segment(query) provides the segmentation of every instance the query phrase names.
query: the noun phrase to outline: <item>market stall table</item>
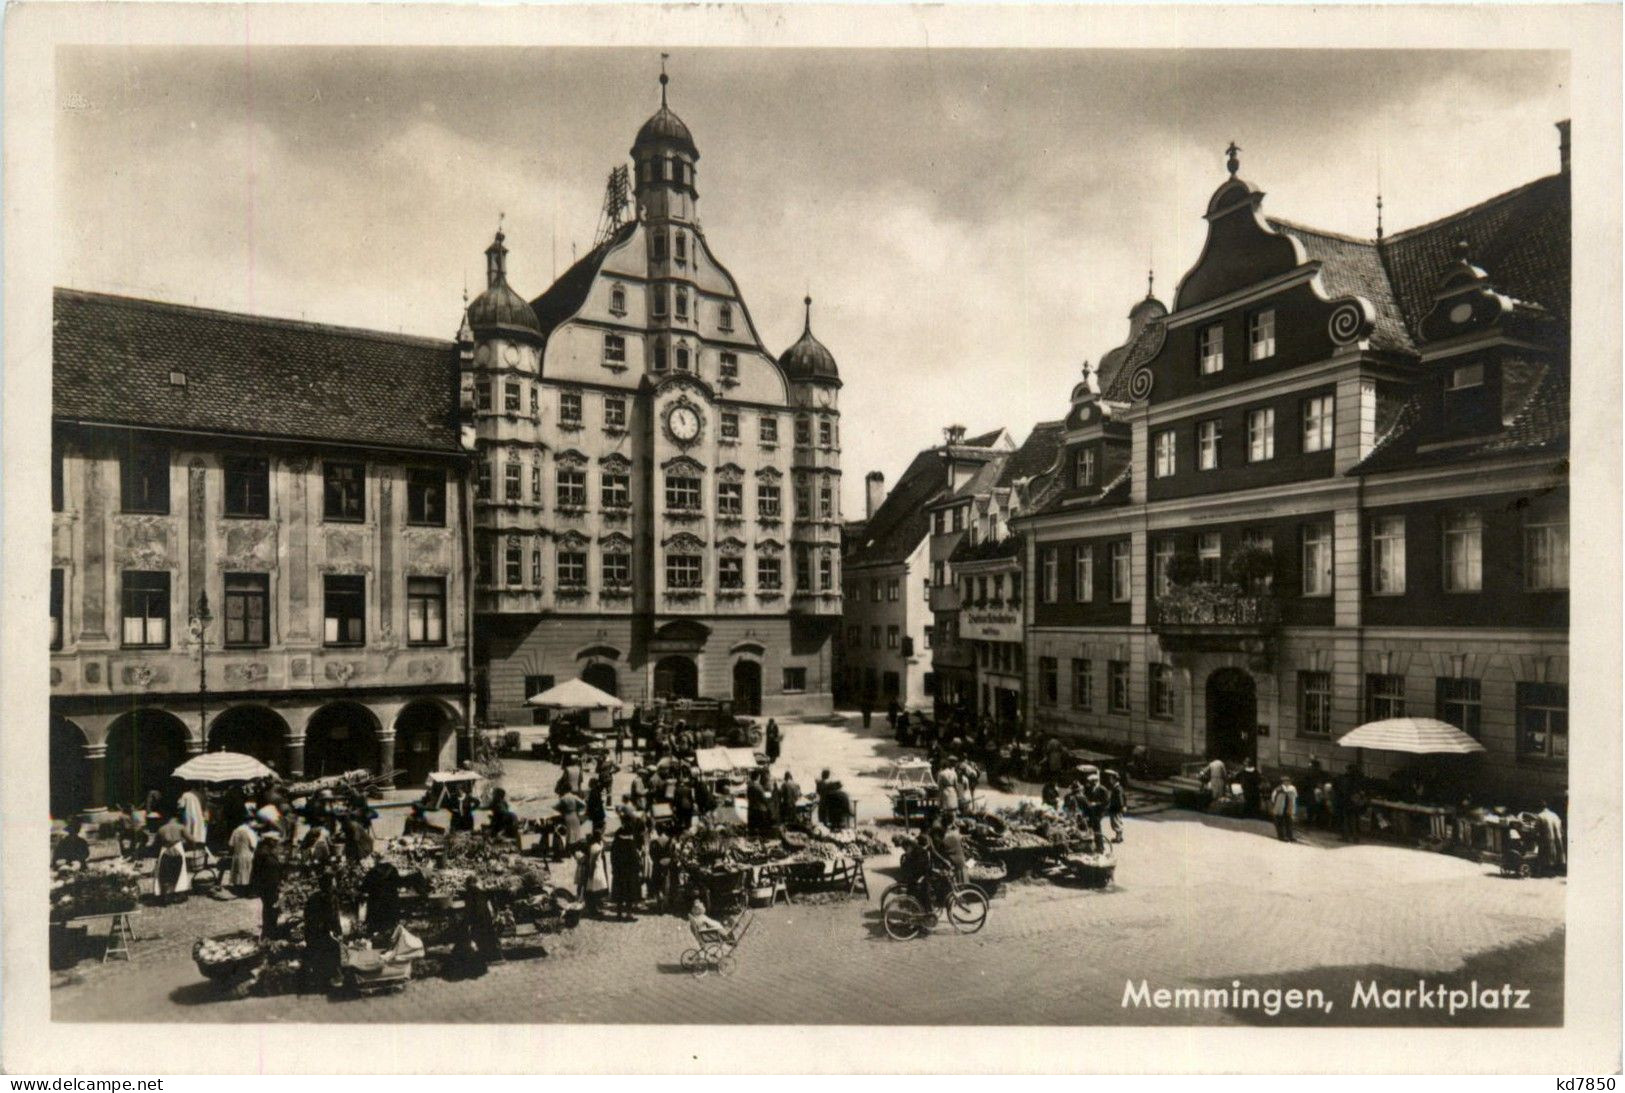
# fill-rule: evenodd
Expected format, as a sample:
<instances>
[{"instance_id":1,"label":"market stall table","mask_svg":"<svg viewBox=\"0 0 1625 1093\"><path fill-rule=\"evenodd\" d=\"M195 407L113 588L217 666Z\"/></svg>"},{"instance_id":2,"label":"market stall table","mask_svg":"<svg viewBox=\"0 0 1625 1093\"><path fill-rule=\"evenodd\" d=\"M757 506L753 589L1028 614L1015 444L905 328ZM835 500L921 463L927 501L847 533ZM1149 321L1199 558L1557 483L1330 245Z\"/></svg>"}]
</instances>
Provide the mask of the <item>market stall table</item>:
<instances>
[{"instance_id":1,"label":"market stall table","mask_svg":"<svg viewBox=\"0 0 1625 1093\"><path fill-rule=\"evenodd\" d=\"M1413 822L1419 822L1419 818L1426 818L1429 837L1444 842L1449 836L1448 821L1454 810L1445 807L1407 802L1373 799L1368 803L1373 812L1386 813L1401 837L1412 837L1415 833L1412 828Z\"/></svg>"}]
</instances>

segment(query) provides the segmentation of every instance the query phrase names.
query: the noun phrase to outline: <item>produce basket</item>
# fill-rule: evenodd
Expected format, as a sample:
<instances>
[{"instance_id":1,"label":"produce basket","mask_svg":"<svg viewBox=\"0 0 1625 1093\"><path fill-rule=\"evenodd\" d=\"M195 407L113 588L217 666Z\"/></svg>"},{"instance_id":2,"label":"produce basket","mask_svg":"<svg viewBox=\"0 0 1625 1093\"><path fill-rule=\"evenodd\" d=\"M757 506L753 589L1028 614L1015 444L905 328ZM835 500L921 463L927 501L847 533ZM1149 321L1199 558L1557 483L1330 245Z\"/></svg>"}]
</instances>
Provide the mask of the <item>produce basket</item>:
<instances>
[{"instance_id":1,"label":"produce basket","mask_svg":"<svg viewBox=\"0 0 1625 1093\"><path fill-rule=\"evenodd\" d=\"M1071 879L1084 887L1093 888L1106 888L1112 885L1115 873L1116 859L1109 854L1080 853L1065 855L1064 862Z\"/></svg>"},{"instance_id":2,"label":"produce basket","mask_svg":"<svg viewBox=\"0 0 1625 1093\"><path fill-rule=\"evenodd\" d=\"M134 865L122 862L98 863L83 870L61 867L55 871L51 884L50 921L62 923L78 918L130 912L137 908L139 900L139 878Z\"/></svg>"},{"instance_id":3,"label":"produce basket","mask_svg":"<svg viewBox=\"0 0 1625 1093\"><path fill-rule=\"evenodd\" d=\"M226 985L244 977L260 964L264 954L259 938L250 931L240 931L211 938L200 938L194 944L191 954L202 976L219 984Z\"/></svg>"},{"instance_id":4,"label":"produce basket","mask_svg":"<svg viewBox=\"0 0 1625 1093\"><path fill-rule=\"evenodd\" d=\"M993 847L981 851L982 860L997 863L1005 868L1007 877L1021 877L1038 870L1045 864L1062 855L1064 850L1052 844L1042 843L1037 845L1008 847Z\"/></svg>"},{"instance_id":5,"label":"produce basket","mask_svg":"<svg viewBox=\"0 0 1625 1093\"><path fill-rule=\"evenodd\" d=\"M968 863L966 872L967 880L981 888L991 896L1002 886L1009 873L1008 867L1003 862L978 860Z\"/></svg>"}]
</instances>

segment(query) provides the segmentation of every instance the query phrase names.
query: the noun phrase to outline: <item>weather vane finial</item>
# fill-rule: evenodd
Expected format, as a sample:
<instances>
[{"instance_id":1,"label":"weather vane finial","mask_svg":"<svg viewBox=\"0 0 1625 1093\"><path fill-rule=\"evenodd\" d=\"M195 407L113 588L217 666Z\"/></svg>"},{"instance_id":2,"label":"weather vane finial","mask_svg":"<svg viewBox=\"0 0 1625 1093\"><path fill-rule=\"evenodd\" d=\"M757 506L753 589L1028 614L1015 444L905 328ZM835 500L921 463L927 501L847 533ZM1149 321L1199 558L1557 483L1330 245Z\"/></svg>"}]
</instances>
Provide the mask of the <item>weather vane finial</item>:
<instances>
[{"instance_id":1,"label":"weather vane finial","mask_svg":"<svg viewBox=\"0 0 1625 1093\"><path fill-rule=\"evenodd\" d=\"M810 311L812 300L810 293L804 297L805 314L804 323L804 330L810 333Z\"/></svg>"},{"instance_id":2,"label":"weather vane finial","mask_svg":"<svg viewBox=\"0 0 1625 1093\"><path fill-rule=\"evenodd\" d=\"M1148 270L1148 284L1147 299L1154 298L1154 266Z\"/></svg>"},{"instance_id":3,"label":"weather vane finial","mask_svg":"<svg viewBox=\"0 0 1625 1093\"><path fill-rule=\"evenodd\" d=\"M504 238L503 228L505 217L505 212L499 210L496 237L499 242Z\"/></svg>"},{"instance_id":4,"label":"weather vane finial","mask_svg":"<svg viewBox=\"0 0 1625 1093\"><path fill-rule=\"evenodd\" d=\"M1226 150L1227 158L1227 167L1231 176L1235 176L1239 170L1239 163L1238 154L1242 149L1232 140Z\"/></svg>"},{"instance_id":5,"label":"weather vane finial","mask_svg":"<svg viewBox=\"0 0 1625 1093\"><path fill-rule=\"evenodd\" d=\"M659 78L659 82L661 86L661 104L663 108L667 106L667 86L669 78L666 72L666 62L669 58L669 53L661 52L661 72Z\"/></svg>"},{"instance_id":6,"label":"weather vane finial","mask_svg":"<svg viewBox=\"0 0 1625 1093\"><path fill-rule=\"evenodd\" d=\"M1383 201L1380 189L1376 196L1376 237L1378 241L1382 240L1384 235L1383 220Z\"/></svg>"}]
</instances>

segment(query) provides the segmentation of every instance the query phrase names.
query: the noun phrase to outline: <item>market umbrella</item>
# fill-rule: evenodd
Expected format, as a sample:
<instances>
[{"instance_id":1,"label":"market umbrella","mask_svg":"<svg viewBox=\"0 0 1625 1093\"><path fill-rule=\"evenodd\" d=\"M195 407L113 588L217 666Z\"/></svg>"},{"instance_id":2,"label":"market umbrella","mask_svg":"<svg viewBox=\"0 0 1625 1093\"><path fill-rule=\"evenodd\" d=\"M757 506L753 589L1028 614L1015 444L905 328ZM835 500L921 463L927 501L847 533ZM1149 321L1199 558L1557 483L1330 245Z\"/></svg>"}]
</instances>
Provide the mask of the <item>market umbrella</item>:
<instances>
[{"instance_id":1,"label":"market umbrella","mask_svg":"<svg viewBox=\"0 0 1625 1093\"><path fill-rule=\"evenodd\" d=\"M201 754L186 761L173 771L173 777L189 782L219 783L252 780L274 776L274 772L258 760L248 755L232 752L221 751Z\"/></svg>"},{"instance_id":2,"label":"market umbrella","mask_svg":"<svg viewBox=\"0 0 1625 1093\"><path fill-rule=\"evenodd\" d=\"M1461 755L1482 753L1487 751L1478 741L1454 726L1432 718L1402 717L1381 720L1361 725L1338 740L1339 746L1418 754L1456 754Z\"/></svg>"},{"instance_id":3,"label":"market umbrella","mask_svg":"<svg viewBox=\"0 0 1625 1093\"><path fill-rule=\"evenodd\" d=\"M618 710L624 708L625 704L617 698L576 677L559 684L526 699L526 706L547 706L574 709L601 709Z\"/></svg>"}]
</instances>

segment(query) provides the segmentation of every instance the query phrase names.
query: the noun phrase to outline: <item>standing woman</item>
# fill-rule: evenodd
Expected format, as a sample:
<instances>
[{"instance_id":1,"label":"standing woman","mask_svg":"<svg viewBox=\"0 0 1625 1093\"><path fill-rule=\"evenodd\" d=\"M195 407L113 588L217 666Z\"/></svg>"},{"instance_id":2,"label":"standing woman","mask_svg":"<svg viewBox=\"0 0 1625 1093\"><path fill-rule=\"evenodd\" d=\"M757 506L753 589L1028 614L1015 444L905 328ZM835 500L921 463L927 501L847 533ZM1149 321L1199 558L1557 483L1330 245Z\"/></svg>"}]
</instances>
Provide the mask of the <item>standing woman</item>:
<instances>
[{"instance_id":1,"label":"standing woman","mask_svg":"<svg viewBox=\"0 0 1625 1093\"><path fill-rule=\"evenodd\" d=\"M605 829L607 818L604 783L596 777L590 781L585 807L585 813L595 838L601 837Z\"/></svg>"},{"instance_id":2,"label":"standing woman","mask_svg":"<svg viewBox=\"0 0 1625 1093\"><path fill-rule=\"evenodd\" d=\"M229 838L228 847L231 856L230 883L240 894L247 894L251 884L255 853L260 840L252 817L245 815L241 821L233 830Z\"/></svg>"},{"instance_id":3,"label":"standing woman","mask_svg":"<svg viewBox=\"0 0 1625 1093\"><path fill-rule=\"evenodd\" d=\"M610 847L611 897L619 914L626 920L632 920L634 911L642 900L644 855L643 837L644 833L643 821L631 807L624 807L620 812L620 825Z\"/></svg>"},{"instance_id":4,"label":"standing woman","mask_svg":"<svg viewBox=\"0 0 1625 1093\"><path fill-rule=\"evenodd\" d=\"M205 845L207 838L207 820L202 797L194 785L188 784L179 801L179 810L187 844L194 847Z\"/></svg>"},{"instance_id":5,"label":"standing woman","mask_svg":"<svg viewBox=\"0 0 1625 1093\"><path fill-rule=\"evenodd\" d=\"M178 819L172 816L159 829L156 836L157 858L155 874L156 892L162 902L175 902L177 895L182 901L191 887L191 880L187 865L185 829Z\"/></svg>"},{"instance_id":6,"label":"standing woman","mask_svg":"<svg viewBox=\"0 0 1625 1093\"><path fill-rule=\"evenodd\" d=\"M251 880L252 890L262 902L262 940L270 940L276 932L284 867L281 832L275 827L270 827L260 838L254 853Z\"/></svg>"},{"instance_id":7,"label":"standing woman","mask_svg":"<svg viewBox=\"0 0 1625 1093\"><path fill-rule=\"evenodd\" d=\"M770 764L776 763L780 757L782 738L781 731L777 724L775 719L770 718L767 724L765 736L766 752Z\"/></svg>"},{"instance_id":8,"label":"standing woman","mask_svg":"<svg viewBox=\"0 0 1625 1093\"><path fill-rule=\"evenodd\" d=\"M563 827L564 849L568 852L573 851L582 839L582 817L587 805L573 790L567 789L556 803L555 810L559 813Z\"/></svg>"},{"instance_id":9,"label":"standing woman","mask_svg":"<svg viewBox=\"0 0 1625 1093\"><path fill-rule=\"evenodd\" d=\"M600 914L604 895L608 889L607 868L601 834L595 829L586 845L577 854L577 898L585 904L586 913L595 918Z\"/></svg>"}]
</instances>

